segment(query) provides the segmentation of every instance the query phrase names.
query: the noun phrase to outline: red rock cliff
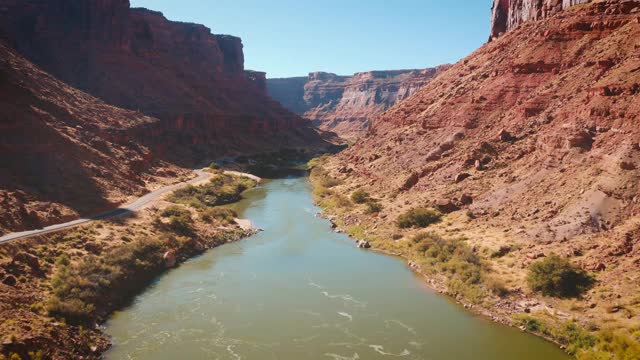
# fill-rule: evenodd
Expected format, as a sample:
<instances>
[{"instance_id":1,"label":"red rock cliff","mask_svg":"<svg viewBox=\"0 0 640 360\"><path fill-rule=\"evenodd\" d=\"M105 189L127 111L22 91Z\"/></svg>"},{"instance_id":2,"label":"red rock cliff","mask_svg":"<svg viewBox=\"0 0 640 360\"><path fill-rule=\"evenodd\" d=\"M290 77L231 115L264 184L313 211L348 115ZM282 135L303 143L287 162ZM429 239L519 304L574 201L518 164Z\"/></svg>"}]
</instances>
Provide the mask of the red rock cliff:
<instances>
[{"instance_id":1,"label":"red rock cliff","mask_svg":"<svg viewBox=\"0 0 640 360\"><path fill-rule=\"evenodd\" d=\"M316 135L305 121L270 99L255 81L245 76L242 44L240 38L224 35L213 35L209 29L202 25L169 21L161 13L143 9L131 9L128 0L93 0L89 1L61 0L42 1L32 0L22 1L0 0L0 22L12 45L29 59L62 80L116 106L142 111L161 120L153 135L144 140L156 151L180 159L199 159L232 152L257 151L280 146L295 146L317 141Z\"/></svg>"},{"instance_id":2,"label":"red rock cliff","mask_svg":"<svg viewBox=\"0 0 640 360\"><path fill-rule=\"evenodd\" d=\"M539 20L546 18L575 5L591 2L593 0L495 0L492 8L491 27L491 38L495 38L509 31L525 22Z\"/></svg>"},{"instance_id":3,"label":"red rock cliff","mask_svg":"<svg viewBox=\"0 0 640 360\"><path fill-rule=\"evenodd\" d=\"M335 132L343 138L354 139L362 135L368 129L370 120L395 104L405 99L430 82L448 66L418 70L374 71L357 73L352 76L340 76L332 73L318 72L310 73L308 77L303 77L267 80L269 94L287 108L309 119L321 129Z\"/></svg>"}]
</instances>

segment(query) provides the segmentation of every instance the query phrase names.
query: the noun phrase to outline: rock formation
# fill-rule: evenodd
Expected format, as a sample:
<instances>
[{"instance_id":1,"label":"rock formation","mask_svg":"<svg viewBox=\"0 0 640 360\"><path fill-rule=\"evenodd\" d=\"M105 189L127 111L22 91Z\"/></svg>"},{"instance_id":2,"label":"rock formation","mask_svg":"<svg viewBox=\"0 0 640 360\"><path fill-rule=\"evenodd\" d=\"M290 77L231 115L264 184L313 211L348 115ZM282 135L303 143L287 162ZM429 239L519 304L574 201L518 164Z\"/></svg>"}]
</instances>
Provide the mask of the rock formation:
<instances>
[{"instance_id":1,"label":"rock formation","mask_svg":"<svg viewBox=\"0 0 640 360\"><path fill-rule=\"evenodd\" d=\"M368 133L353 146L328 161L324 170L344 184L343 194L360 187L380 199L384 209L376 218L361 217L372 223L362 224L363 228L384 228L382 222L391 222L408 209L432 206L439 199L461 199L465 194L473 199L450 217L455 224L455 233L467 237L473 246L484 247L519 244L526 252L566 254L582 254L575 262L583 264L604 264L608 271L598 279L615 289L626 288L625 294L638 293L637 281L624 277L628 270L637 273L640 262L639 232L640 204L639 192L640 145L640 1L606 0L583 5L536 22L525 22L466 57L408 99L398 104L374 120ZM459 173L472 175L463 181L455 181ZM624 247L623 239L633 239L635 245ZM389 238L393 233L384 233L379 238ZM350 171L342 171L347 163Z\"/></svg>"},{"instance_id":2,"label":"rock formation","mask_svg":"<svg viewBox=\"0 0 640 360\"><path fill-rule=\"evenodd\" d=\"M397 103L409 97L419 89L427 84L449 66L441 66L422 70L374 71L357 73L352 76L340 76L331 73L317 72L312 73L307 77L299 77L267 80L268 92L276 100L290 110L310 120L321 129L335 132L343 138L352 140L362 135L368 129L370 120Z\"/></svg>"},{"instance_id":3,"label":"rock formation","mask_svg":"<svg viewBox=\"0 0 640 360\"><path fill-rule=\"evenodd\" d=\"M525 22L540 20L551 16L570 7L577 5L591 2L593 0L494 0L492 10L490 39L496 38L520 25Z\"/></svg>"},{"instance_id":4,"label":"rock formation","mask_svg":"<svg viewBox=\"0 0 640 360\"><path fill-rule=\"evenodd\" d=\"M12 46L37 65L63 81L118 107L140 111L161 120L154 129L154 137L145 140L155 153L177 160L200 160L227 153L268 150L282 146L293 147L318 141L318 137L306 121L283 108L264 93L264 74L256 72L245 73L242 41L234 36L212 34L210 30L202 25L169 21L161 13L141 8L130 8L129 0L79 1L72 0L26 1L0 0L0 23Z\"/></svg>"},{"instance_id":5,"label":"rock formation","mask_svg":"<svg viewBox=\"0 0 640 360\"><path fill-rule=\"evenodd\" d=\"M186 172L156 159L151 149L132 140L153 135L159 120L134 111L119 109L65 84L39 69L0 41L0 169L0 232L31 229L112 207L130 196L147 192L146 183L154 183L186 174Z\"/></svg>"}]
</instances>

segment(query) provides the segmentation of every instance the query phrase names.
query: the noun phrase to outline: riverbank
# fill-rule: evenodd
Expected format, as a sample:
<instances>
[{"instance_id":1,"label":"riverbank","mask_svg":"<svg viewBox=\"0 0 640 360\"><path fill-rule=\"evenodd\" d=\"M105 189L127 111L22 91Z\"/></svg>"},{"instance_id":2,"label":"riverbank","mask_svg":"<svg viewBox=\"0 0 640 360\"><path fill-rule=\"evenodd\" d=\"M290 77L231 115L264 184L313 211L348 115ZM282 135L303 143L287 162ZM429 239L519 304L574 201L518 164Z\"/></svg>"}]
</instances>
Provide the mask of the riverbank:
<instances>
[{"instance_id":1,"label":"riverbank","mask_svg":"<svg viewBox=\"0 0 640 360\"><path fill-rule=\"evenodd\" d=\"M68 230L4 244L0 248L0 334L2 334L0 354L8 358L68 359L73 358L98 359L111 345L100 325L116 310L125 306L157 277L169 269L178 266L188 259L220 245L239 240L254 233L253 229L237 224L235 213L223 205L238 201L244 191L256 185L258 181L243 174L227 174L211 169L212 179L202 184L185 188L165 195L163 199L146 204L141 210L128 216L99 221Z\"/></svg>"},{"instance_id":2,"label":"riverbank","mask_svg":"<svg viewBox=\"0 0 640 360\"><path fill-rule=\"evenodd\" d=\"M413 271L420 275L431 288L450 297L467 309L495 321L527 331L551 341L581 359L604 359L631 358L640 352L640 328L635 320L638 302L620 306L597 303L608 298L607 292L602 292L601 284L578 298L557 298L541 296L527 288L526 277L531 259L518 260L526 248L514 241L510 246L498 245L485 235L492 229L482 229L484 236L479 236L479 228L471 226L473 214L466 214L459 211L448 214L433 210L433 222L419 229L399 226L398 217L412 207L410 200L399 205L387 194L368 193L371 184L354 181L341 165L324 156L309 163L312 168L311 181L314 187L314 199L334 225L336 231L345 233L375 251L402 257ZM607 344L623 344L614 349ZM509 234L499 234L495 236L503 237Z\"/></svg>"}]
</instances>

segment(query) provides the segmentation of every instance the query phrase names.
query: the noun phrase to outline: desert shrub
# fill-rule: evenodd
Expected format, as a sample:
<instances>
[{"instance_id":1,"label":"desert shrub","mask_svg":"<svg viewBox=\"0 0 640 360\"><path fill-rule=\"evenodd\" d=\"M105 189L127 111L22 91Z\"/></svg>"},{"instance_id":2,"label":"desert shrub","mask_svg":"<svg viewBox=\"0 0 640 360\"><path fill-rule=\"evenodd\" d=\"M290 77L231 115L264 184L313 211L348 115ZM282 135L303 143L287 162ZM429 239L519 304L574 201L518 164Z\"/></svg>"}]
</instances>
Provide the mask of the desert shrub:
<instances>
[{"instance_id":1,"label":"desert shrub","mask_svg":"<svg viewBox=\"0 0 640 360\"><path fill-rule=\"evenodd\" d=\"M323 168L319 166L315 166L311 171L310 175L314 183L325 188L331 188L342 184L343 182L341 180L333 178L332 176L325 172Z\"/></svg>"},{"instance_id":2,"label":"desert shrub","mask_svg":"<svg viewBox=\"0 0 640 360\"><path fill-rule=\"evenodd\" d=\"M231 209L227 208L221 208L218 207L214 208L210 208L203 211L200 216L202 220L208 223L213 223L211 222L217 221L223 224L230 224L234 222L234 220L237 216L236 212Z\"/></svg>"},{"instance_id":3,"label":"desert shrub","mask_svg":"<svg viewBox=\"0 0 640 360\"><path fill-rule=\"evenodd\" d=\"M369 199L370 194L361 189L358 189L351 194L351 199L354 203L358 204L362 204L366 203Z\"/></svg>"},{"instance_id":4,"label":"desert shrub","mask_svg":"<svg viewBox=\"0 0 640 360\"><path fill-rule=\"evenodd\" d=\"M217 162L212 162L209 166L208 168L212 170L219 170L221 169L219 164L215 163Z\"/></svg>"},{"instance_id":5,"label":"desert shrub","mask_svg":"<svg viewBox=\"0 0 640 360\"><path fill-rule=\"evenodd\" d=\"M200 209L233 203L241 200L241 193L257 184L254 180L244 177L223 174L219 174L212 179L206 184L198 186L188 186L177 190L169 197L169 201L180 204L188 205Z\"/></svg>"},{"instance_id":6,"label":"desert shrub","mask_svg":"<svg viewBox=\"0 0 640 360\"><path fill-rule=\"evenodd\" d=\"M463 239L445 239L435 234L427 232L415 235L412 239L417 245L415 247L418 252L424 256L424 263L429 271L433 273L443 273L447 276L448 280L447 284L452 292L464 295L473 301L479 301L483 295L481 287L483 276L483 266L480 259L466 243Z\"/></svg>"},{"instance_id":7,"label":"desert shrub","mask_svg":"<svg viewBox=\"0 0 640 360\"><path fill-rule=\"evenodd\" d=\"M383 210L383 209L382 205L377 202L376 202L372 200L368 200L366 204L365 214L373 214L378 213Z\"/></svg>"},{"instance_id":8,"label":"desert shrub","mask_svg":"<svg viewBox=\"0 0 640 360\"><path fill-rule=\"evenodd\" d=\"M101 257L89 256L79 263L70 265L61 265L51 281L53 293L47 304L47 310L51 316L61 317L72 323L84 323L90 321L93 317L97 308L120 301L122 294L138 287L137 281L141 277L152 277L162 266L162 242L154 239L144 238L118 247Z\"/></svg>"},{"instance_id":9,"label":"desert shrub","mask_svg":"<svg viewBox=\"0 0 640 360\"><path fill-rule=\"evenodd\" d=\"M439 222L441 219L441 215L435 211L430 209L420 208L408 210L405 214L399 216L397 220L397 226L400 228L424 228L435 223Z\"/></svg>"},{"instance_id":10,"label":"desert shrub","mask_svg":"<svg viewBox=\"0 0 640 360\"><path fill-rule=\"evenodd\" d=\"M505 256L511 252L512 251L512 247L508 245L502 245L498 250L494 251L491 255L492 258L500 258Z\"/></svg>"},{"instance_id":11,"label":"desert shrub","mask_svg":"<svg viewBox=\"0 0 640 360\"><path fill-rule=\"evenodd\" d=\"M544 296L567 297L577 297L593 285L594 279L585 272L567 260L556 255L552 255L542 260L534 263L530 266L527 281L530 288L534 291L541 292Z\"/></svg>"},{"instance_id":12,"label":"desert shrub","mask_svg":"<svg viewBox=\"0 0 640 360\"><path fill-rule=\"evenodd\" d=\"M588 348L583 351L577 351L577 360L631 360L640 359L640 344L632 339L620 333L616 333L610 330L606 330L599 333L596 340L595 346Z\"/></svg>"},{"instance_id":13,"label":"desert shrub","mask_svg":"<svg viewBox=\"0 0 640 360\"><path fill-rule=\"evenodd\" d=\"M509 294L509 291L505 285L504 282L499 279L495 277L489 277L484 279L484 282L488 290L492 292L494 294L500 297L503 297Z\"/></svg>"},{"instance_id":14,"label":"desert shrub","mask_svg":"<svg viewBox=\"0 0 640 360\"><path fill-rule=\"evenodd\" d=\"M166 229L171 231L177 234L187 235L192 234L193 230L192 225L193 220L192 219L190 211L180 206L173 205L168 207L162 211L160 215L165 218L169 218L169 222L164 225Z\"/></svg>"}]
</instances>

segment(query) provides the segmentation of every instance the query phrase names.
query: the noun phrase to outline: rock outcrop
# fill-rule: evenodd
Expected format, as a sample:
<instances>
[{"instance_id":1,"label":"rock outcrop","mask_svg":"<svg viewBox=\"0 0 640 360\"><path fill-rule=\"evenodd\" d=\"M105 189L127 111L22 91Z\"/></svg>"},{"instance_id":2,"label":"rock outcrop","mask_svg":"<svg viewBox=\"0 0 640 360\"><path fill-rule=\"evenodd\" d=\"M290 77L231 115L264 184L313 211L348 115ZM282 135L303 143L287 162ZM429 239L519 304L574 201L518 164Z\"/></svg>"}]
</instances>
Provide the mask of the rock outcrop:
<instances>
[{"instance_id":1,"label":"rock outcrop","mask_svg":"<svg viewBox=\"0 0 640 360\"><path fill-rule=\"evenodd\" d=\"M168 21L162 13L140 8L131 8L128 0L77 1L73 0L25 1L0 0L0 26L13 47L30 60L59 79L118 107L139 111L158 118L160 122L153 128L153 136L143 140L157 154L176 160L196 161L227 153L257 151L282 147L294 147L319 141L317 134L305 120L283 108L264 93L264 74L256 72L245 73L242 41L237 36L215 35L204 25Z\"/></svg>"},{"instance_id":2,"label":"rock outcrop","mask_svg":"<svg viewBox=\"0 0 640 360\"><path fill-rule=\"evenodd\" d=\"M491 26L491 33L490 38L494 39L528 21L534 21L544 19L568 8L577 5L591 2L592 0L494 0L492 9Z\"/></svg>"},{"instance_id":3,"label":"rock outcrop","mask_svg":"<svg viewBox=\"0 0 640 360\"><path fill-rule=\"evenodd\" d=\"M450 66L439 66L440 67L419 70L375 71L357 73L352 76L340 76L332 73L318 72L310 73L308 77L301 77L277 79L267 79L268 93L288 109L310 120L321 129L334 132L346 139L354 140L366 132L372 119L392 106L405 99L430 82Z\"/></svg>"},{"instance_id":4,"label":"rock outcrop","mask_svg":"<svg viewBox=\"0 0 640 360\"><path fill-rule=\"evenodd\" d=\"M328 174L344 184L332 190L345 195L355 188L362 189L379 198L384 209L374 223L362 227L384 229L381 218L390 223L410 208L426 207L454 204L466 194L472 194L472 200L448 218L455 223L456 234L465 236L480 247L492 246L497 236L504 245L519 244L530 253L582 254L585 263L608 265L603 283L625 286L637 293L637 281L632 285L624 279L625 271L638 271L640 253L628 246L622 252L619 239L638 239L640 212L640 145L640 1L606 0L583 5L540 21L525 23L482 47L456 64L408 99L396 105L374 120L368 133L353 146L330 159L324 166ZM348 173L342 171L346 165L352 170ZM373 221L363 216L361 221Z\"/></svg>"},{"instance_id":5,"label":"rock outcrop","mask_svg":"<svg viewBox=\"0 0 640 360\"><path fill-rule=\"evenodd\" d=\"M131 196L147 192L146 184L169 181L188 172L157 159L151 149L138 143L136 139L152 136L160 120L135 111L125 110L111 106L83 92L71 87L42 71L0 41L0 169L0 232L33 229L83 215L89 215L114 206Z\"/></svg>"}]
</instances>

